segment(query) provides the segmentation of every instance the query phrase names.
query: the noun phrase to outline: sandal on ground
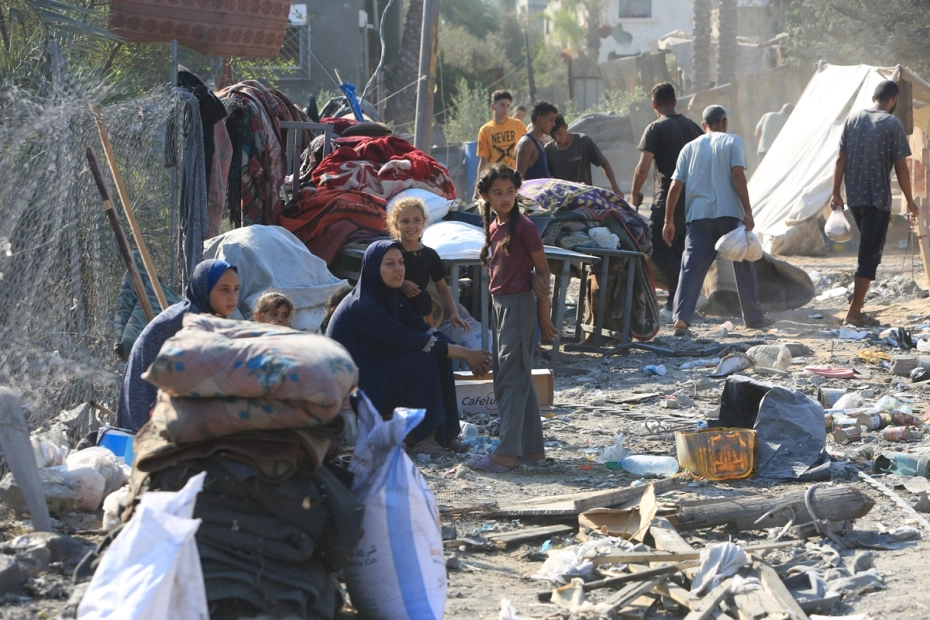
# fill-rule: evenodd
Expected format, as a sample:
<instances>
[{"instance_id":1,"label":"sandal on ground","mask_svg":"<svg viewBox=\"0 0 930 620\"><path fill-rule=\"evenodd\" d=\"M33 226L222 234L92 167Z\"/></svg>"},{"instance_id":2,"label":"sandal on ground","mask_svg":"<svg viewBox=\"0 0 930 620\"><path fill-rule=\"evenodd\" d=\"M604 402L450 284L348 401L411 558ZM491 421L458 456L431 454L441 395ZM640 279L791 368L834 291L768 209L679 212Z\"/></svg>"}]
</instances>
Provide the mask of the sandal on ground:
<instances>
[{"instance_id":1,"label":"sandal on ground","mask_svg":"<svg viewBox=\"0 0 930 620\"><path fill-rule=\"evenodd\" d=\"M861 313L859 319L854 321L850 320L845 321L845 324L856 327L876 327L881 325L881 322L877 319L865 313Z\"/></svg>"},{"instance_id":2,"label":"sandal on ground","mask_svg":"<svg viewBox=\"0 0 930 620\"><path fill-rule=\"evenodd\" d=\"M747 327L751 329L760 329L771 326L775 324L774 318L766 314L758 323L751 324L747 324Z\"/></svg>"},{"instance_id":3,"label":"sandal on ground","mask_svg":"<svg viewBox=\"0 0 930 620\"><path fill-rule=\"evenodd\" d=\"M470 449L470 447L462 442L459 438L455 438L449 442L448 449L460 454L467 453Z\"/></svg>"},{"instance_id":4,"label":"sandal on ground","mask_svg":"<svg viewBox=\"0 0 930 620\"><path fill-rule=\"evenodd\" d=\"M508 473L514 470L511 468L493 462L488 455L486 455L472 462L467 465L472 469L484 471L491 473Z\"/></svg>"},{"instance_id":5,"label":"sandal on ground","mask_svg":"<svg viewBox=\"0 0 930 620\"><path fill-rule=\"evenodd\" d=\"M448 454L452 451L442 447L435 439L425 439L418 442L408 449L408 453L413 454L425 454L431 456L443 456Z\"/></svg>"},{"instance_id":6,"label":"sandal on ground","mask_svg":"<svg viewBox=\"0 0 930 620\"><path fill-rule=\"evenodd\" d=\"M674 337L682 337L691 335L689 327L676 327L674 330Z\"/></svg>"}]
</instances>

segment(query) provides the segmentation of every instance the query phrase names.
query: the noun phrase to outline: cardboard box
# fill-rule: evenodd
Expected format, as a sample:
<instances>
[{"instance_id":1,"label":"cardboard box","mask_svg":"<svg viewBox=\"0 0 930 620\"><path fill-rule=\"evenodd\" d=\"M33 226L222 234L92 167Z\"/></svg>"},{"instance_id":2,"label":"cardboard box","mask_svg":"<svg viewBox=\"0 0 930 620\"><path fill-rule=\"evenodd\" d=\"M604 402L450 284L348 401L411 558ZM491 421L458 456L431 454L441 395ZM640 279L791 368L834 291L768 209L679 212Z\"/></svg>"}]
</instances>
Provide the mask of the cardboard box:
<instances>
[{"instance_id":1,"label":"cardboard box","mask_svg":"<svg viewBox=\"0 0 930 620\"><path fill-rule=\"evenodd\" d=\"M470 414L497 413L497 405L493 385L493 378L492 373L478 377L473 376L469 371L455 372L456 395L460 414ZM533 369L533 376L540 410L551 408L554 398L554 379L551 369Z\"/></svg>"}]
</instances>

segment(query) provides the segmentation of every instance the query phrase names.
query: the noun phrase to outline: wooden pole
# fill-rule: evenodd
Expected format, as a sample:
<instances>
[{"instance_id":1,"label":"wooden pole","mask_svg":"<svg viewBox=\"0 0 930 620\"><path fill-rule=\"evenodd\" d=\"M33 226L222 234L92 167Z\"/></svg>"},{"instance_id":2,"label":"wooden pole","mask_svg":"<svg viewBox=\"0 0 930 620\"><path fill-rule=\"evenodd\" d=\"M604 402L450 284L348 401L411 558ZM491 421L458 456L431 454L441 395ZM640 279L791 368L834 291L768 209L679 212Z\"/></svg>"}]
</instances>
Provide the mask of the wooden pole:
<instances>
[{"instance_id":1,"label":"wooden pole","mask_svg":"<svg viewBox=\"0 0 930 620\"><path fill-rule=\"evenodd\" d=\"M525 30L524 33L524 42L527 67L527 74L530 98L531 102L536 102L537 93L534 76L532 62L531 52L528 34Z\"/></svg>"},{"instance_id":2,"label":"wooden pole","mask_svg":"<svg viewBox=\"0 0 930 620\"><path fill-rule=\"evenodd\" d=\"M127 193L121 177L109 139L107 129L103 122L101 110L98 105L91 105L91 110L98 130L105 155L121 200L134 238L153 289L162 310L167 308L168 304L156 271L148 252ZM98 187L105 187L98 183Z\"/></svg>"},{"instance_id":3,"label":"wooden pole","mask_svg":"<svg viewBox=\"0 0 930 620\"><path fill-rule=\"evenodd\" d=\"M918 201L918 215L915 219L914 225L921 258L925 273L925 277L930 288L930 205L930 201L926 199Z\"/></svg>"},{"instance_id":4,"label":"wooden pole","mask_svg":"<svg viewBox=\"0 0 930 620\"><path fill-rule=\"evenodd\" d=\"M89 147L86 151L87 160L102 200L103 206L114 232L121 255L129 273L131 281L144 311L147 321L152 321L155 316L134 261L124 232L115 211L96 158L92 150Z\"/></svg>"},{"instance_id":5,"label":"wooden pole","mask_svg":"<svg viewBox=\"0 0 930 620\"><path fill-rule=\"evenodd\" d=\"M435 83L435 77L438 54L438 37L440 10L440 0L424 0L418 75L414 146L429 155L431 149L431 140Z\"/></svg>"}]
</instances>

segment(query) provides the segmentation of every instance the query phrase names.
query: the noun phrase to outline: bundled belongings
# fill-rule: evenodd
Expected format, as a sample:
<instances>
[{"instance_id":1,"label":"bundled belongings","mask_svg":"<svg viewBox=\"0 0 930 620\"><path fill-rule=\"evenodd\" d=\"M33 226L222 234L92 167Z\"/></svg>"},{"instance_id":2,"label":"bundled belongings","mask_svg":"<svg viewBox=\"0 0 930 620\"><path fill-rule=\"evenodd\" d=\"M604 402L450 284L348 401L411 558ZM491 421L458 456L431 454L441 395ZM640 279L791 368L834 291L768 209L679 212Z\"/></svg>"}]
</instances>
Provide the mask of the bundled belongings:
<instances>
[{"instance_id":1,"label":"bundled belongings","mask_svg":"<svg viewBox=\"0 0 930 620\"><path fill-rule=\"evenodd\" d=\"M368 242L386 235L386 220L385 202L379 197L359 191L329 190L316 190L305 188L300 190L296 198L276 216L275 223L291 232L306 245L313 255L330 264L344 245L353 242Z\"/></svg>"},{"instance_id":2,"label":"bundled belongings","mask_svg":"<svg viewBox=\"0 0 930 620\"><path fill-rule=\"evenodd\" d=\"M256 225L233 230L206 242L204 259L217 258L241 267L239 274L240 293L238 309L244 317L251 317L257 299L268 290L284 294L294 305L292 327L309 332L317 331L324 317L326 303L333 294L345 285L345 281L332 276L323 260L313 255L301 241L282 227Z\"/></svg>"},{"instance_id":3,"label":"bundled belongings","mask_svg":"<svg viewBox=\"0 0 930 620\"><path fill-rule=\"evenodd\" d=\"M144 377L161 389L150 421L137 433L129 505L123 513L124 521L132 515L134 500L150 490L177 491L202 472L207 473L192 516L202 521L195 535L211 618L231 618L254 612L293 614L301 618L332 618L341 605L333 575L341 569L361 535L362 508L350 491L351 473L331 462L347 426L340 412L357 384L358 370L348 353L333 340L283 327L226 320L204 315L187 315L183 329L167 341Z\"/></svg>"},{"instance_id":4,"label":"bundled belongings","mask_svg":"<svg viewBox=\"0 0 930 620\"><path fill-rule=\"evenodd\" d=\"M633 210L623 198L605 189L554 179L539 179L526 182L520 188L519 195L536 203L543 210L533 216L552 216L542 236L546 244L569 248L587 245L600 247L589 235L592 229L605 228L618 238L617 249L640 252L645 256L635 259L634 294L630 334L637 339L650 340L659 330L659 309L648 259L652 251L649 223ZM604 317L603 327L622 333L625 303L627 271L625 261L613 260L607 284L599 282L599 276L591 276L586 307L585 324L595 325L594 308L600 286L606 286L609 293L611 315Z\"/></svg>"},{"instance_id":5,"label":"bundled belongings","mask_svg":"<svg viewBox=\"0 0 930 620\"><path fill-rule=\"evenodd\" d=\"M312 182L321 189L340 190L352 190L369 193L387 200L405 189L417 188L426 190L449 199L456 198L455 187L447 171L434 159L401 138L390 136L375 138L360 136L339 138L335 142L335 150L324 157L312 174Z\"/></svg>"}]
</instances>

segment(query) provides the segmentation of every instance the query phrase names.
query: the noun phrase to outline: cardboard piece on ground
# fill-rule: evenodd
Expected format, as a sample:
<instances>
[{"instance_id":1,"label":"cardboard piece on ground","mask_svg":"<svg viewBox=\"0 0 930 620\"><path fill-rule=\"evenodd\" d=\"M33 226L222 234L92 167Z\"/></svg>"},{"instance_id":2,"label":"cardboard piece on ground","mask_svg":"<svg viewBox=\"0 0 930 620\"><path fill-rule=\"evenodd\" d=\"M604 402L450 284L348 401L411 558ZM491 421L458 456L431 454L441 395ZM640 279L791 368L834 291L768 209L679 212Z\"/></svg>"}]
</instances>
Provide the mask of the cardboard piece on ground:
<instances>
[{"instance_id":1,"label":"cardboard piece on ground","mask_svg":"<svg viewBox=\"0 0 930 620\"><path fill-rule=\"evenodd\" d=\"M632 538L638 541L642 541L656 515L658 508L653 484L650 484L644 493L638 507L624 510L615 510L607 508L598 508L586 511L580 514L578 518L579 526L597 530L610 536L621 537L628 540Z\"/></svg>"},{"instance_id":2,"label":"cardboard piece on ground","mask_svg":"<svg viewBox=\"0 0 930 620\"><path fill-rule=\"evenodd\" d=\"M466 371L456 371L455 375L456 397L460 414L474 415L476 414L497 413L497 406L493 384L493 372L477 377ZM534 369L532 372L540 410L551 409L554 399L554 378L551 369Z\"/></svg>"},{"instance_id":3,"label":"cardboard piece on ground","mask_svg":"<svg viewBox=\"0 0 930 620\"><path fill-rule=\"evenodd\" d=\"M647 484L600 491L592 491L556 496L540 497L500 508L491 515L500 517L507 516L519 517L528 516L574 516L589 509L600 507L611 507L641 498L647 489ZM665 493L679 488L683 483L679 476L655 481L651 485L655 494Z\"/></svg>"}]
</instances>

